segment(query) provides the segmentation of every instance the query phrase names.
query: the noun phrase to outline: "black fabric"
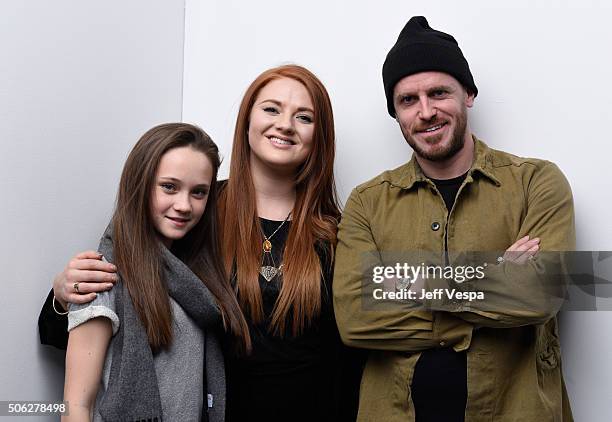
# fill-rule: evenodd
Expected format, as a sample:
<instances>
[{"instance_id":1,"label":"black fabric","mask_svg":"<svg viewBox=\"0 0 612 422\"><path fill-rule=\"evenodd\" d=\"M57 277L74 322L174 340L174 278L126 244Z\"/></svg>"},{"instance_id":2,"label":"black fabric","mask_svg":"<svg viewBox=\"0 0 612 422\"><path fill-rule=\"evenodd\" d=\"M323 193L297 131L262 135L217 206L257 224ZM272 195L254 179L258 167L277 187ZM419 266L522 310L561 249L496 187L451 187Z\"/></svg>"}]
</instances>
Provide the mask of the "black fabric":
<instances>
[{"instance_id":1,"label":"black fabric","mask_svg":"<svg viewBox=\"0 0 612 422\"><path fill-rule=\"evenodd\" d=\"M461 185L467 176L467 172L462 175L455 178L449 179L429 179L435 184L443 199L446 207L449 213L450 213Z\"/></svg>"},{"instance_id":2,"label":"black fabric","mask_svg":"<svg viewBox=\"0 0 612 422\"><path fill-rule=\"evenodd\" d=\"M437 71L449 74L459 81L467 90L477 96L478 91L466 60L454 37L446 33L432 29L424 16L415 16L410 19L401 32L396 43L388 53L383 66L383 83L387 101L388 113L395 118L395 110L393 100L393 93L395 85L404 77L417 73L427 71Z\"/></svg>"},{"instance_id":3,"label":"black fabric","mask_svg":"<svg viewBox=\"0 0 612 422\"><path fill-rule=\"evenodd\" d=\"M68 324L68 320L67 315L59 315L54 311L52 302L54 294L52 289L48 295L39 315L38 322L40 340L41 344L54 346L59 349L66 350L68 339L68 334L67 330Z\"/></svg>"},{"instance_id":4,"label":"black fabric","mask_svg":"<svg viewBox=\"0 0 612 422\"><path fill-rule=\"evenodd\" d=\"M412 384L412 398L415 408L416 422L463 422L465 417L465 409L467 401L467 352L456 352L451 348L440 348L438 349L430 349L422 353L415 367Z\"/></svg>"},{"instance_id":5,"label":"black fabric","mask_svg":"<svg viewBox=\"0 0 612 422\"><path fill-rule=\"evenodd\" d=\"M411 388L411 395L415 408L416 422L464 422L467 399L467 352L456 352L451 348L427 349L421 355L415 367ZM456 178L444 180L431 179L442 196L447 209L450 213L461 185L466 177L467 173Z\"/></svg>"},{"instance_id":6,"label":"black fabric","mask_svg":"<svg viewBox=\"0 0 612 422\"><path fill-rule=\"evenodd\" d=\"M342 345L337 330L333 313L331 287L333 266L327 248L318 248L322 269L322 314L300 335L293 337L289 331L282 337L272 334L269 329L270 317L280 291L280 281L278 277L269 282L260 276L259 282L262 293L265 320L260 324L255 324L247 317L253 344L253 353L247 357L229 357L227 361L227 379L228 391L227 422L236 422L258 420L273 421L354 421L356 417L359 382L365 353ZM272 252L277 266L281 264L281 255L291 223L287 222L271 240L273 247ZM260 219L264 231L268 236L279 226L280 222Z\"/></svg>"}]
</instances>

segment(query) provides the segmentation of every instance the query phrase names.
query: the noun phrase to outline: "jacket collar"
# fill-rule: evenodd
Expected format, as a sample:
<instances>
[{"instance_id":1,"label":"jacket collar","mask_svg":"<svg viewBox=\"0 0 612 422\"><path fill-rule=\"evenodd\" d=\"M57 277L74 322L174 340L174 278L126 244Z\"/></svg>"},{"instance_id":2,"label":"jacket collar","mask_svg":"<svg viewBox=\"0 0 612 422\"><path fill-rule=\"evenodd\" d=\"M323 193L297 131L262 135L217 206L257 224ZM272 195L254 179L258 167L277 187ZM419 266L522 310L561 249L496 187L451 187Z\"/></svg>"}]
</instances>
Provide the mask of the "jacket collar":
<instances>
[{"instance_id":1,"label":"jacket collar","mask_svg":"<svg viewBox=\"0 0 612 422\"><path fill-rule=\"evenodd\" d=\"M474 160L468 174L468 179L471 179L475 173L480 173L497 186L502 186L499 180L492 172L493 168L491 164L492 160L491 156L492 152L486 144L474 135L471 135L475 145L474 152ZM396 171L390 172L389 182L403 189L410 189L416 184L421 182L428 183L429 178L424 174L417 161L413 152L411 160Z\"/></svg>"}]
</instances>

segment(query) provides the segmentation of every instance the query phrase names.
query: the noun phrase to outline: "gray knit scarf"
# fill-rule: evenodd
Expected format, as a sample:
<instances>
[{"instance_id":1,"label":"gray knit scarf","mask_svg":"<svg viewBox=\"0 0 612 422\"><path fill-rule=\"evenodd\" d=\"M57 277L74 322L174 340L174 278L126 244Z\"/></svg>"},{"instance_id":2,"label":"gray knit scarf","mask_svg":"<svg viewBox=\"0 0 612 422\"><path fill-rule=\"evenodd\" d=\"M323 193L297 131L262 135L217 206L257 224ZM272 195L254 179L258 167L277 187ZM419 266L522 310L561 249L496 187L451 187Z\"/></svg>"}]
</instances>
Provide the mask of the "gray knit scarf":
<instances>
[{"instance_id":1,"label":"gray knit scarf","mask_svg":"<svg viewBox=\"0 0 612 422\"><path fill-rule=\"evenodd\" d=\"M116 335L108 387L100 406L99 411L105 421L162 421L162 408L152 353L145 330L134 308L126 287L123 283L117 286L115 303L118 317L121 322L120 328ZM169 295L177 302L202 330L217 331L221 326L220 313L213 296L200 279L181 261L170 252L165 246L161 245L164 262L165 279ZM100 242L99 250L109 262L113 261L112 231L109 225ZM207 412L205 399L203 413Z\"/></svg>"}]
</instances>

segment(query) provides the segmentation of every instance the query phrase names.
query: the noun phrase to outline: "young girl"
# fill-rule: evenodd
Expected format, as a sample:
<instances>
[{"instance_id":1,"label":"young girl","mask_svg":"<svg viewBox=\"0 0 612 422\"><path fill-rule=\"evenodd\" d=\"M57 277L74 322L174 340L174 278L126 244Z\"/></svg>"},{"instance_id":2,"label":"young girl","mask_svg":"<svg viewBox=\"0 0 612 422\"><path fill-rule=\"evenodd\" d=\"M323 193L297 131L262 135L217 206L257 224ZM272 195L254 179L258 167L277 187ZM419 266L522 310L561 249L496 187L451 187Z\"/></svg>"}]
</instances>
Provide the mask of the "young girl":
<instances>
[{"instance_id":1,"label":"young girl","mask_svg":"<svg viewBox=\"0 0 612 422\"><path fill-rule=\"evenodd\" d=\"M68 319L70 332L67 351L64 398L69 404L69 416L63 417L65 421L113 420L200 420L223 421L225 410L224 362L219 343L219 333L223 325L233 338L235 347L244 351L250 347L247 326L230 285L227 281L218 248L216 220L216 176L220 162L217 147L203 131L191 125L177 123L157 126L144 134L130 153L122 173L116 207L112 220L100 243L99 252L116 266L121 281L111 291L99 293L94 301L85 305L70 305ZM80 286L76 282L73 287L77 292Z\"/></svg>"}]
</instances>

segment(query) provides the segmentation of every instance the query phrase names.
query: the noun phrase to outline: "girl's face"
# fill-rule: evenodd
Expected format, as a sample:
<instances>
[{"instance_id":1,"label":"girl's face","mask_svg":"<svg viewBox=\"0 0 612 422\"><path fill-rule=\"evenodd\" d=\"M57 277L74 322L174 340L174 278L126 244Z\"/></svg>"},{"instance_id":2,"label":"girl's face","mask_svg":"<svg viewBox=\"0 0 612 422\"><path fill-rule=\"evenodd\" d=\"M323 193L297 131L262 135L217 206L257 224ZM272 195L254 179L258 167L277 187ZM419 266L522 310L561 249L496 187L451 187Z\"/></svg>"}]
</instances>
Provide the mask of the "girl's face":
<instances>
[{"instance_id":1,"label":"girl's face","mask_svg":"<svg viewBox=\"0 0 612 422\"><path fill-rule=\"evenodd\" d=\"M305 162L312 148L314 129L314 107L307 89L298 81L288 78L282 78L271 81L261 89L252 107L249 119L248 139L251 150L251 165L257 166L262 165L278 170L295 172L300 165Z\"/></svg>"},{"instance_id":2,"label":"girl's face","mask_svg":"<svg viewBox=\"0 0 612 422\"><path fill-rule=\"evenodd\" d=\"M156 172L153 189L151 196L150 211L155 228L166 246L170 247L173 241L183 237L198 223L204 212L213 175L213 168L211 162L205 154L190 147L186 146L171 149L162 156Z\"/></svg>"}]
</instances>

